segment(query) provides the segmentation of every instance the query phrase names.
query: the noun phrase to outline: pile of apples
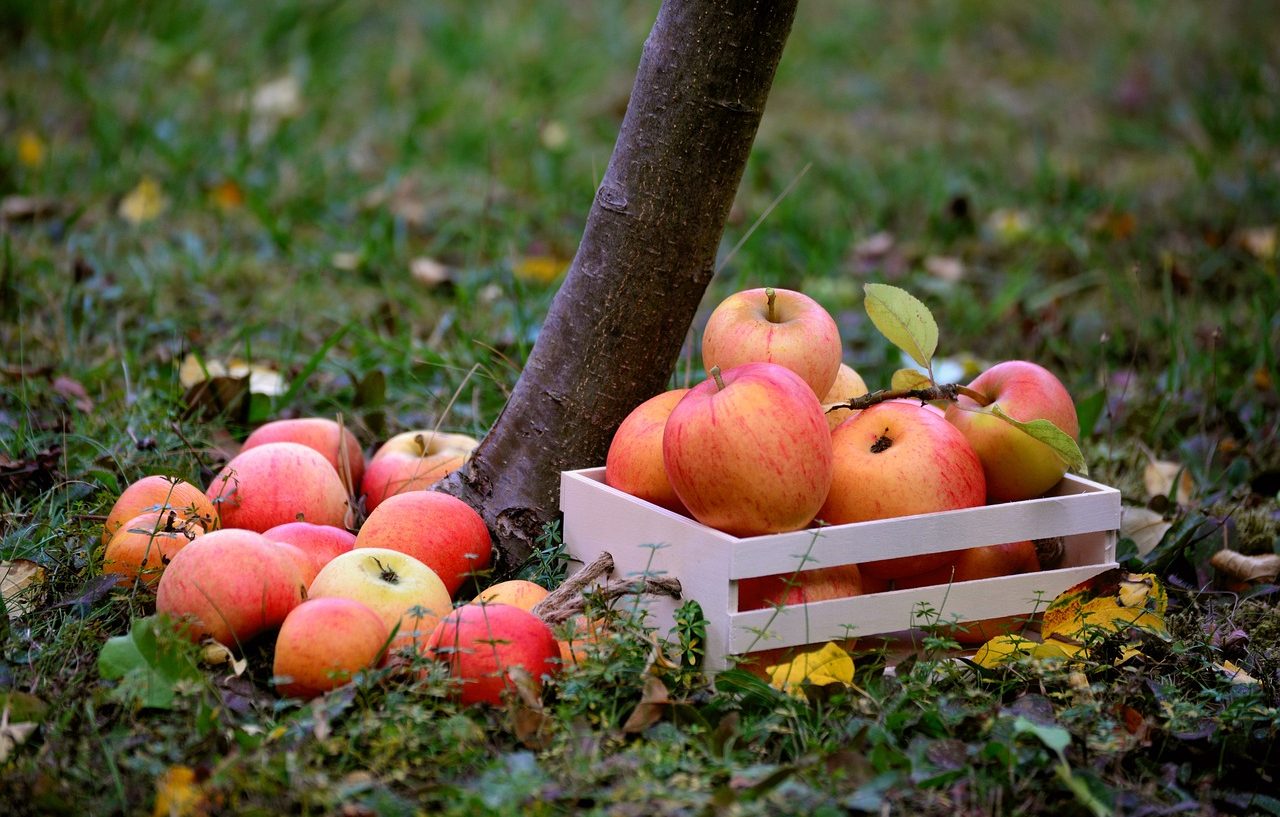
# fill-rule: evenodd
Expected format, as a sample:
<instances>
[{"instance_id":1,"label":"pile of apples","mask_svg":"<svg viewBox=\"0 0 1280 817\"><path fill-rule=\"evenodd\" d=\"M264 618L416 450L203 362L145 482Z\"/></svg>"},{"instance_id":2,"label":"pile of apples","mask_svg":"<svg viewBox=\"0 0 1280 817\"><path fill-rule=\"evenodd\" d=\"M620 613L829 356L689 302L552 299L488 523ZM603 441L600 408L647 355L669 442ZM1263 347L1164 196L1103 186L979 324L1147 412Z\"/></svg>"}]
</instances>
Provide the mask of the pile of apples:
<instances>
[{"instance_id":1,"label":"pile of apples","mask_svg":"<svg viewBox=\"0 0 1280 817\"><path fill-rule=\"evenodd\" d=\"M156 589L156 611L179 623L193 640L213 639L233 650L264 633L276 632L273 670L281 694L307 699L346 683L358 671L416 652L448 663L465 703L499 703L516 666L535 684L559 667L563 649L546 623L529 611L548 592L529 581L504 582L488 589L472 602L453 607L465 579L490 565L491 543L485 522L471 507L452 496L424 489L460 465L477 442L469 437L422 431L397 435L382 446L368 464L353 433L329 419L305 418L272 422L257 429L205 490L169 476L148 476L132 484L119 496L104 525L104 569L125 585L140 581ZM356 534L347 528L355 517L349 485L359 485L369 514Z\"/></svg>"},{"instance_id":2,"label":"pile of apples","mask_svg":"<svg viewBox=\"0 0 1280 817\"><path fill-rule=\"evenodd\" d=\"M915 400L888 400L859 411L834 408L868 392L862 378L842 361L842 343L835 321L821 305L801 292L759 289L738 292L721 303L709 317L702 339L703 363L711 377L693 388L667 391L637 406L617 430L607 455L606 484L740 538L803 529L818 522L835 525L942 511L1038 497L1055 487L1068 468L1055 450L994 413L995 407L1022 423L1046 419L1074 439L1080 434L1073 400L1057 377L1036 363L1016 360L997 363L968 384L968 390L987 399L986 407L966 395L944 407ZM739 584L739 605L743 610L1040 570L1032 542L1017 542L953 552L904 557L744 581Z\"/></svg>"}]
</instances>

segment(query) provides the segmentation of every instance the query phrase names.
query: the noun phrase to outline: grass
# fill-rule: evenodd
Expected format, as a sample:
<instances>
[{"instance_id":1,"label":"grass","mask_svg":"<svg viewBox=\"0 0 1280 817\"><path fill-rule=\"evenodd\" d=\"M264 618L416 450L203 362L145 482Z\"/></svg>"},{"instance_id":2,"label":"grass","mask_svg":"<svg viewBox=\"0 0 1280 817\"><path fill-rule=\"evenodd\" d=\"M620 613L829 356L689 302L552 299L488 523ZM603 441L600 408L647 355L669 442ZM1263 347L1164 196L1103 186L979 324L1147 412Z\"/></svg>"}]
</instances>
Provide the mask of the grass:
<instances>
[{"instance_id":1,"label":"grass","mask_svg":"<svg viewBox=\"0 0 1280 817\"><path fill-rule=\"evenodd\" d=\"M278 702L270 691L268 648L251 649L244 678L206 669L179 684L172 711L139 710L131 684L99 678L98 651L150 608L146 594L110 592L99 583L101 517L127 482L160 470L206 483L224 450L262 418L341 412L366 445L424 424L481 435L496 419L556 286L528 272L570 259L619 124L652 6L616 3L515 7L452 3L80 3L16 0L0 16L0 194L48 197L55 211L0 224L0 559L30 558L46 569L30 614L0 628L0 689L50 705L40 729L0 769L0 798L12 813L149 812L174 768L190 768L209 810L240 813L677 813L1026 813L1157 809L1274 813L1277 625L1273 587L1253 588L1247 600L1214 584L1205 559L1222 541L1253 552L1275 552L1280 474L1280 293L1274 235L1280 218L1280 17L1267 2L1076 3L1056 8L989 2L803 3L722 247L726 254L805 166L812 166L721 270L703 307L739 287L769 283L809 290L838 316L849 362L875 385L901 364L861 312L861 282L882 279L919 293L942 324L941 354L961 368L1016 355L1053 367L1093 418L1081 436L1093 474L1175 522L1159 548L1129 565L1158 572L1173 590L1172 643L1145 643L1142 662L1085 673L1022 665L975 678L927 656L891 677L870 657L859 660L858 691L783 697L741 675L662 674L672 701L646 732L622 731L643 692L650 651L628 629L553 688L534 734L526 712L458 710L439 679L374 675L313 707ZM290 388L234 417L187 416L176 366L189 351L210 359L244 358L280 370ZM1185 464L1198 490L1182 507L1148 495L1141 476L1151 456ZM155 218L131 224L120 203L149 177L168 203ZM433 289L409 274L422 256L447 264L451 282ZM1262 683L1232 686L1212 664L1235 660ZM280 79L275 104L253 103L254 92ZM935 274L940 258L962 263L958 281ZM675 379L702 376L689 358Z\"/></svg>"}]
</instances>

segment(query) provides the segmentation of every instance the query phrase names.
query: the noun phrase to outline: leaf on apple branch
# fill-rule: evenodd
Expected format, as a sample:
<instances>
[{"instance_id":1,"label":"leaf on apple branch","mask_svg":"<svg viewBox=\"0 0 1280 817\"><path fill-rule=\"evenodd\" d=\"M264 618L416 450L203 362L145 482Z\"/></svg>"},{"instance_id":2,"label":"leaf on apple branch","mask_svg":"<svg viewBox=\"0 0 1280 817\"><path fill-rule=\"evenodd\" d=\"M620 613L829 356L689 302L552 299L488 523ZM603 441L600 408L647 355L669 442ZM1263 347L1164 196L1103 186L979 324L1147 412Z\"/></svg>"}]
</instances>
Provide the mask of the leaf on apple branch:
<instances>
[{"instance_id":1,"label":"leaf on apple branch","mask_svg":"<svg viewBox=\"0 0 1280 817\"><path fill-rule=\"evenodd\" d=\"M1072 437L1048 420L1039 419L1026 423L1016 420L1003 411L998 404L992 404L991 409L993 414L1009 423L1030 436L1050 447L1067 465L1070 471L1086 476L1088 475L1088 468L1078 444Z\"/></svg>"},{"instance_id":2,"label":"leaf on apple branch","mask_svg":"<svg viewBox=\"0 0 1280 817\"><path fill-rule=\"evenodd\" d=\"M928 375L915 369L905 368L894 372L892 376L890 386L892 390L917 390L931 388L934 384Z\"/></svg>"},{"instance_id":3,"label":"leaf on apple branch","mask_svg":"<svg viewBox=\"0 0 1280 817\"><path fill-rule=\"evenodd\" d=\"M927 306L904 289L883 284L868 283L864 285L864 305L869 318L879 331L893 344L907 354L921 366L932 372L931 361L937 347L939 331L936 322Z\"/></svg>"}]
</instances>

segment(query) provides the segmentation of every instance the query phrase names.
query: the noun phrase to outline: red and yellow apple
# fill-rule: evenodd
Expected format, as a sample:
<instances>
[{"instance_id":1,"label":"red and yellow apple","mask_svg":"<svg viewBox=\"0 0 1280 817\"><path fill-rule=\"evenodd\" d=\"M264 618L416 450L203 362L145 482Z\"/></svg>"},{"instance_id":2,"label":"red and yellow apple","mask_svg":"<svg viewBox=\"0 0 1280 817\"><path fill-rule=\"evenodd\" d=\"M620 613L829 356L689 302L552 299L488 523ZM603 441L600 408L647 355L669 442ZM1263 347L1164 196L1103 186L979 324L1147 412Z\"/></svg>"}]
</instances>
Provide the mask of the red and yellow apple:
<instances>
[{"instance_id":1,"label":"red and yellow apple","mask_svg":"<svg viewBox=\"0 0 1280 817\"><path fill-rule=\"evenodd\" d=\"M991 406L981 407L972 399L963 395L946 412L947 419L964 434L982 462L987 485L987 499L992 502L1014 501L1041 496L1059 482L1066 472L1068 466L1053 449L993 414ZM969 384L968 388L981 394L1015 420L1025 423L1041 419L1048 420L1075 440L1079 438L1078 418L1071 396L1055 375L1037 364L1014 359L1000 363L985 371Z\"/></svg>"},{"instance_id":2,"label":"red and yellow apple","mask_svg":"<svg viewBox=\"0 0 1280 817\"><path fill-rule=\"evenodd\" d=\"M460 700L465 704L486 703L500 706L504 694L519 681L511 676L517 668L540 690L543 676L554 676L560 667L560 647L548 625L535 615L511 605L472 603L457 608L439 624L428 640L428 647L435 658L448 663L451 676L457 681Z\"/></svg>"},{"instance_id":3,"label":"red and yellow apple","mask_svg":"<svg viewBox=\"0 0 1280 817\"><path fill-rule=\"evenodd\" d=\"M348 495L337 472L325 457L311 448L292 442L264 443L242 452L225 465L209 486L205 494L217 504L222 527L247 529L259 532L293 521L305 521L321 525L344 526L349 510Z\"/></svg>"},{"instance_id":4,"label":"red and yellow apple","mask_svg":"<svg viewBox=\"0 0 1280 817\"><path fill-rule=\"evenodd\" d=\"M767 362L782 365L798 374L809 386L816 396L826 396L835 381L842 357L842 347L837 325L828 312L809 296L787 289L758 288L734 293L719 304L708 319L702 338L703 367L708 371L715 366L725 371L746 363Z\"/></svg>"},{"instance_id":5,"label":"red and yellow apple","mask_svg":"<svg viewBox=\"0 0 1280 817\"><path fill-rule=\"evenodd\" d=\"M376 664L387 643L388 631L382 619L364 604L348 598L333 597L312 599L304 602L290 612L281 625L275 646L273 670L281 694L289 697L312 698L348 683L355 674Z\"/></svg>"},{"instance_id":6,"label":"red and yellow apple","mask_svg":"<svg viewBox=\"0 0 1280 817\"><path fill-rule=\"evenodd\" d=\"M101 539L105 546L124 523L144 513L174 510L183 518L194 521L206 531L214 528L218 516L213 504L198 487L174 477L159 475L152 475L140 479L128 486L121 494L108 514Z\"/></svg>"},{"instance_id":7,"label":"red and yellow apple","mask_svg":"<svg viewBox=\"0 0 1280 817\"><path fill-rule=\"evenodd\" d=\"M312 555L299 547L286 542L272 540L274 545L289 557L297 570L302 585L307 588L317 575L320 569Z\"/></svg>"},{"instance_id":8,"label":"red and yellow apple","mask_svg":"<svg viewBox=\"0 0 1280 817\"><path fill-rule=\"evenodd\" d=\"M352 490L360 486L365 468L364 455L359 443L351 430L333 420L325 418L297 418L268 422L251 433L242 446L242 451L267 443L290 442L301 444L321 453L343 480L349 477Z\"/></svg>"},{"instance_id":9,"label":"red and yellow apple","mask_svg":"<svg viewBox=\"0 0 1280 817\"><path fill-rule=\"evenodd\" d=\"M742 580L739 581L738 609L743 612L777 606L783 607L857 596L863 593L862 577L858 565L844 565ZM742 657L737 666L764 677L766 668L791 659L796 653L806 648L783 647L760 650ZM849 638L839 644L849 652L854 648L857 639Z\"/></svg>"},{"instance_id":10,"label":"red and yellow apple","mask_svg":"<svg viewBox=\"0 0 1280 817\"><path fill-rule=\"evenodd\" d=\"M851 367L846 364L841 363L834 383L820 402L825 406L847 402L851 399L868 394L868 389L862 377ZM825 416L830 429L833 430L856 413L853 409L844 408L826 412Z\"/></svg>"},{"instance_id":11,"label":"red and yellow apple","mask_svg":"<svg viewBox=\"0 0 1280 817\"><path fill-rule=\"evenodd\" d=\"M482 570L490 564L492 546L486 523L469 505L449 495L433 491L413 491L389 497L370 514L358 533L354 552L364 548L387 548L411 555L435 571L448 589L450 596L454 595L469 574Z\"/></svg>"},{"instance_id":12,"label":"red and yellow apple","mask_svg":"<svg viewBox=\"0 0 1280 817\"><path fill-rule=\"evenodd\" d=\"M126 585L138 580L153 588L158 582L165 567L182 548L205 532L197 522L180 518L175 510L151 512L134 517L117 530L108 543L104 553L103 572L118 574L117 585Z\"/></svg>"},{"instance_id":13,"label":"red and yellow apple","mask_svg":"<svg viewBox=\"0 0 1280 817\"><path fill-rule=\"evenodd\" d=\"M830 489L832 469L832 438L816 395L800 376L776 363L750 363L725 371L692 388L671 412L663 437L663 458L668 477L682 503L699 522L739 537L802 529L811 521Z\"/></svg>"},{"instance_id":14,"label":"red and yellow apple","mask_svg":"<svg viewBox=\"0 0 1280 817\"><path fill-rule=\"evenodd\" d=\"M293 561L277 545L256 532L240 529L224 529L205 534L181 549L173 558L162 574L157 591L156 611L175 619L189 622L188 634L194 641L209 636L230 648L245 642L262 632L278 627L292 609L302 602L306 591Z\"/></svg>"},{"instance_id":15,"label":"red and yellow apple","mask_svg":"<svg viewBox=\"0 0 1280 817\"><path fill-rule=\"evenodd\" d=\"M331 560L342 553L348 552L354 547L356 536L345 529L329 525L320 525L307 522L290 522L267 529L263 535L274 541L288 543L309 554L314 561L316 573Z\"/></svg>"},{"instance_id":16,"label":"red and yellow apple","mask_svg":"<svg viewBox=\"0 0 1280 817\"><path fill-rule=\"evenodd\" d=\"M366 510L372 513L387 497L405 492L425 490L453 471L461 467L479 442L467 435L442 433L429 430L417 430L401 433L391 438L379 448L370 462L362 483L362 492L365 496Z\"/></svg>"},{"instance_id":17,"label":"red and yellow apple","mask_svg":"<svg viewBox=\"0 0 1280 817\"><path fill-rule=\"evenodd\" d=\"M605 482L610 486L678 513L687 514L669 481L663 462L663 435L667 420L674 408L689 390L685 389L674 389L662 393L640 404L621 423L614 435L606 457Z\"/></svg>"},{"instance_id":18,"label":"red and yellow apple","mask_svg":"<svg viewBox=\"0 0 1280 817\"><path fill-rule=\"evenodd\" d=\"M515 579L501 582L490 586L477 595L474 601L492 604L505 604L532 612L534 607L549 595L549 590L531 581Z\"/></svg>"}]
</instances>

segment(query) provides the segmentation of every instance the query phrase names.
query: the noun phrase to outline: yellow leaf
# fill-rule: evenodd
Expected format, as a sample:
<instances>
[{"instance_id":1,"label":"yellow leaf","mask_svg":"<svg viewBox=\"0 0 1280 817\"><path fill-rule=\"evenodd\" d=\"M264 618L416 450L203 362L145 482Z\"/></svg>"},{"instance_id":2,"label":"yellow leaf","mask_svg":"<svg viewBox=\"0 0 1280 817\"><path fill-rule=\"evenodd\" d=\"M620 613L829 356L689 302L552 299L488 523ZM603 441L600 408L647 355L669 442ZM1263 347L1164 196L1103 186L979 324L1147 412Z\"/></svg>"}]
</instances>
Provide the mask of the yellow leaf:
<instances>
[{"instance_id":1,"label":"yellow leaf","mask_svg":"<svg viewBox=\"0 0 1280 817\"><path fill-rule=\"evenodd\" d=\"M287 389L282 377L278 372L269 367L256 364L249 364L242 360L234 358L224 362L214 359L201 359L193 353L187 353L179 367L179 380L184 389L190 389L196 385L222 377L237 379L249 377L249 388L252 393L276 396L284 394Z\"/></svg>"},{"instance_id":2,"label":"yellow leaf","mask_svg":"<svg viewBox=\"0 0 1280 817\"><path fill-rule=\"evenodd\" d=\"M974 662L985 668L993 668L1016 657L1029 656L1034 648L1038 646L1034 641L1014 635L1002 635L991 639L980 647L973 658Z\"/></svg>"},{"instance_id":3,"label":"yellow leaf","mask_svg":"<svg viewBox=\"0 0 1280 817\"><path fill-rule=\"evenodd\" d=\"M1098 575L1069 589L1055 599L1045 611L1041 630L1047 642L1051 637L1074 644L1088 643L1090 633L1099 629L1115 632L1135 626L1165 633L1164 616L1167 605L1167 595L1154 574L1130 574L1118 568Z\"/></svg>"},{"instance_id":4,"label":"yellow leaf","mask_svg":"<svg viewBox=\"0 0 1280 817\"><path fill-rule=\"evenodd\" d=\"M1231 684L1246 685L1259 684L1258 680L1250 675L1232 661L1225 661L1213 664L1215 668L1229 675Z\"/></svg>"},{"instance_id":5,"label":"yellow leaf","mask_svg":"<svg viewBox=\"0 0 1280 817\"><path fill-rule=\"evenodd\" d=\"M157 780L155 804L153 810L154 817L192 817L200 812L204 803L204 796L194 770L187 766L177 765L171 767Z\"/></svg>"},{"instance_id":6,"label":"yellow leaf","mask_svg":"<svg viewBox=\"0 0 1280 817\"><path fill-rule=\"evenodd\" d=\"M829 642L820 648L799 654L792 661L765 668L772 686L788 693L799 696L803 695L802 686L804 682L820 686L831 684L852 685L855 664L850 654L834 643Z\"/></svg>"},{"instance_id":7,"label":"yellow leaf","mask_svg":"<svg viewBox=\"0 0 1280 817\"><path fill-rule=\"evenodd\" d=\"M567 266L567 262L552 256L529 256L519 260L513 270L516 277L522 280L545 284L553 282L563 273Z\"/></svg>"},{"instance_id":8,"label":"yellow leaf","mask_svg":"<svg viewBox=\"0 0 1280 817\"><path fill-rule=\"evenodd\" d=\"M17 144L17 156L20 164L29 168L37 168L43 164L47 153L46 145L39 135L31 130L24 130L19 133Z\"/></svg>"},{"instance_id":9,"label":"yellow leaf","mask_svg":"<svg viewBox=\"0 0 1280 817\"><path fill-rule=\"evenodd\" d=\"M168 200L159 184L149 176L144 176L135 187L119 203L119 214L132 224L140 224L154 219L164 212L168 205Z\"/></svg>"},{"instance_id":10,"label":"yellow leaf","mask_svg":"<svg viewBox=\"0 0 1280 817\"><path fill-rule=\"evenodd\" d=\"M0 561L0 594L10 619L15 619L29 612L35 603L29 590L43 581L45 576L45 569L32 561L20 559L12 561Z\"/></svg>"}]
</instances>

